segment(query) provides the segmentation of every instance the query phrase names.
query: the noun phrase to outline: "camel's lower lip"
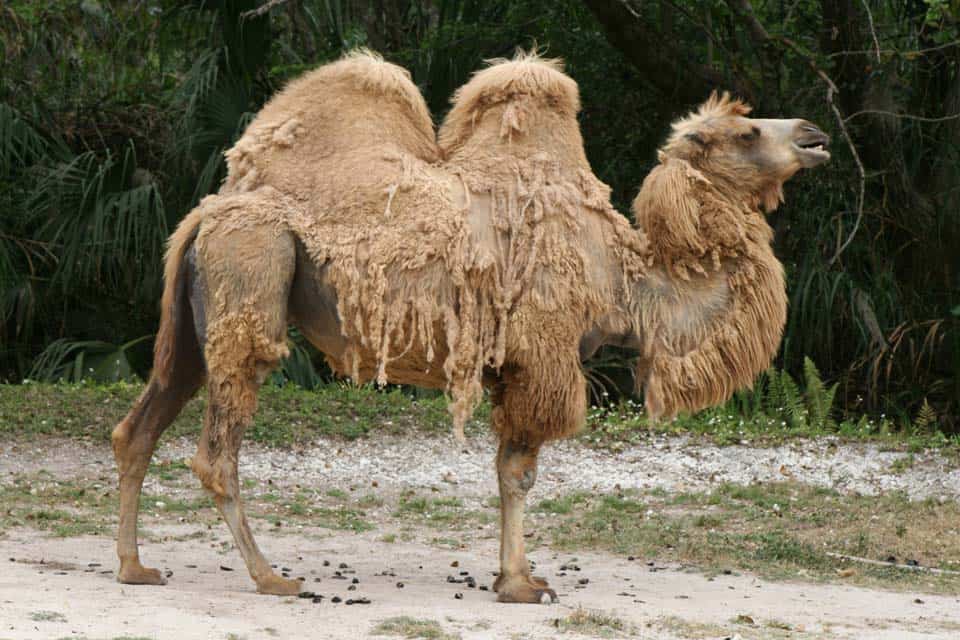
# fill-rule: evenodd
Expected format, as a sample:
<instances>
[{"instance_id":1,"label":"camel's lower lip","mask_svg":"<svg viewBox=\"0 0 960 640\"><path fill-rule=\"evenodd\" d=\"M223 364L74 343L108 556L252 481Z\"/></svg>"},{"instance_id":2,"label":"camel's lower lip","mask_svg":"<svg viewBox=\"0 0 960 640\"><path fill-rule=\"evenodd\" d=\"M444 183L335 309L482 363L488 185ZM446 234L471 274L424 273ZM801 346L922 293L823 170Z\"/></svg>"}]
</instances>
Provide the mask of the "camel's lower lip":
<instances>
[{"instance_id":1,"label":"camel's lower lip","mask_svg":"<svg viewBox=\"0 0 960 640\"><path fill-rule=\"evenodd\" d=\"M815 166L826 162L831 158L831 154L825 148L823 143L817 144L810 146L804 146L794 143L793 148L800 158L804 166L809 167Z\"/></svg>"}]
</instances>

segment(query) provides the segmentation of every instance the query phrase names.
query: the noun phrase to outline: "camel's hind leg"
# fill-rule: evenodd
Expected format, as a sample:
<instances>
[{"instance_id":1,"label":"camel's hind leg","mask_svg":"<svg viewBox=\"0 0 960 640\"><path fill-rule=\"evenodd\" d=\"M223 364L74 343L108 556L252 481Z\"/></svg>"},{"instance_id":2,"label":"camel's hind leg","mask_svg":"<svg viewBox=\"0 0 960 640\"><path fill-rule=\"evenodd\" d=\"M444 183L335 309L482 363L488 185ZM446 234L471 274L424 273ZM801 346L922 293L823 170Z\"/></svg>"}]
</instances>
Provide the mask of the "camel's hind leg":
<instances>
[{"instance_id":1,"label":"camel's hind leg","mask_svg":"<svg viewBox=\"0 0 960 640\"><path fill-rule=\"evenodd\" d=\"M295 267L293 239L288 234L278 233L272 226L229 230L222 235L214 232L204 239L203 231L198 242L202 256L201 269L206 287L208 316L205 353L208 373L208 406L198 451L191 467L209 491L229 528L260 593L291 595L299 592L300 582L277 577L257 546L242 506L237 465L242 437L255 412L259 387L270 372L286 354L286 307Z\"/></svg>"},{"instance_id":2,"label":"camel's hind leg","mask_svg":"<svg viewBox=\"0 0 960 640\"><path fill-rule=\"evenodd\" d=\"M165 579L158 570L143 567L139 559L137 537L137 517L142 484L158 439L202 384L204 373L204 367L194 331L188 303L182 297L177 301L175 341L168 382L163 386L154 375L128 416L113 430L112 441L119 472L120 512L117 548L120 561L118 581L130 584L165 584Z\"/></svg>"}]
</instances>

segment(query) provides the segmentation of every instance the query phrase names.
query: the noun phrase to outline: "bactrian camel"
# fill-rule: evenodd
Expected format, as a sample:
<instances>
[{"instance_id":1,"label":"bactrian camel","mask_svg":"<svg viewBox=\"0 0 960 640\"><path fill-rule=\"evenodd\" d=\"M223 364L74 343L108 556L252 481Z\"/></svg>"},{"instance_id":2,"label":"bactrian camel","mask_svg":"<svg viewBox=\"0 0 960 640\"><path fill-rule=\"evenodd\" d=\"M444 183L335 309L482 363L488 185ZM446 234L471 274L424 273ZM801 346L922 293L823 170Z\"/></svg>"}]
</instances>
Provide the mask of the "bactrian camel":
<instances>
[{"instance_id":1,"label":"bactrian camel","mask_svg":"<svg viewBox=\"0 0 960 640\"><path fill-rule=\"evenodd\" d=\"M781 202L783 183L800 169L827 161L827 135L801 119L750 119L744 103L714 94L700 109L677 122L634 203L636 227L610 206L608 188L590 171L578 125L579 89L558 62L527 54L491 63L459 90L437 136L423 98L406 71L367 52L356 52L294 80L265 106L227 156L228 174L219 192L206 198L184 219L170 239L154 368L145 391L112 435L120 476L119 581L163 585L163 575L140 564L137 542L137 511L142 482L159 436L205 382L209 404L192 469L213 497L261 594L296 594L301 583L278 576L258 549L241 505L237 463L242 436L254 413L259 385L287 353L286 333L292 323L323 353L334 370L359 382L413 384L447 391L457 433L487 390L500 443L497 456L502 530L499 577L493 587L500 602L538 602L556 597L545 581L532 575L524 553L523 503L536 478L538 453L545 442L574 434L584 424L587 401L581 362L603 344L621 345L639 351L636 376L653 419L722 402L770 365L782 335L786 304L783 269L770 248L772 232L763 215Z\"/></svg>"}]
</instances>

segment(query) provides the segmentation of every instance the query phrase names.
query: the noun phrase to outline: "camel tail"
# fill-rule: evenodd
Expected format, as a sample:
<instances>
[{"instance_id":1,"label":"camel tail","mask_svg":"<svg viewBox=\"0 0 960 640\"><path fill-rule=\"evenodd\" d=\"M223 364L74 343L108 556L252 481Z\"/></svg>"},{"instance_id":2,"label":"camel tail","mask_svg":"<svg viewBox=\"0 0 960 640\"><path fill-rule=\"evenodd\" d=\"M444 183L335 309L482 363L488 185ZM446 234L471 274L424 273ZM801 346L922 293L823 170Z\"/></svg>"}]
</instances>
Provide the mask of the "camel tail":
<instances>
[{"instance_id":1,"label":"camel tail","mask_svg":"<svg viewBox=\"0 0 960 640\"><path fill-rule=\"evenodd\" d=\"M169 239L165 256L164 279L164 289L161 302L161 318L154 349L154 364L152 376L163 388L169 384L178 342L184 331L194 332L190 319L192 315L186 290L184 257L197 235L203 215L203 207L197 207L183 219Z\"/></svg>"}]
</instances>

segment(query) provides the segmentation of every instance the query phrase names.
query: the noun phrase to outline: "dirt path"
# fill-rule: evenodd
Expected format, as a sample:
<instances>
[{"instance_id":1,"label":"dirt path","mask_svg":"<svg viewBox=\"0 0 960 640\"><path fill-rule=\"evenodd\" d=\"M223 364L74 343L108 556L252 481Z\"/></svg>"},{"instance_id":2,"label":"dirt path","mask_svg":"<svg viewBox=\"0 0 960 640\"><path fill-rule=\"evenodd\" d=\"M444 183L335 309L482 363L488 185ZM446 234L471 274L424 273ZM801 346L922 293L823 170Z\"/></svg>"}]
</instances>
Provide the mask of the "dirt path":
<instances>
[{"instance_id":1,"label":"dirt path","mask_svg":"<svg viewBox=\"0 0 960 640\"><path fill-rule=\"evenodd\" d=\"M539 606L497 605L489 590L497 556L496 525L481 524L464 549L445 549L421 537L384 541L384 528L360 533L275 525L261 518L255 525L268 558L305 580L305 588L323 596L322 600L257 596L223 525L206 513L147 513L144 562L173 572L166 587L131 587L114 582L115 555L111 535L58 538L20 526L0 535L0 639L82 638L96 640L122 637L164 639L367 638L382 621L405 615L434 622L453 638L637 637L642 638L859 638L900 640L960 637L960 596L872 590L839 585L764 581L747 574L708 576L645 558L633 560L604 553L561 554L541 545L530 556L560 594L560 604ZM910 466L890 467L902 454L824 443L804 443L772 449L718 448L665 439L615 455L568 444L547 451L534 499L564 491L655 487L674 492L728 482L780 479L786 473L805 482L868 493L905 489L916 497L955 501L960 491L960 472L935 454L917 455ZM350 489L375 486L385 494L438 488L471 504L494 495L490 441L474 441L465 453L446 439L417 440L392 438L349 443L326 441L297 452L251 447L244 453L242 474L252 480L247 493L284 492L302 486ZM108 446L60 440L18 444L0 443L0 486L18 475L45 472L99 490L112 490L114 469ZM180 480L150 476L146 491L169 499L197 492L188 472ZM616 626L563 628L578 607L601 613ZM183 460L193 443L171 442L159 451L159 461ZM477 588L447 581L465 571L477 580ZM342 580L333 575L342 561L349 565ZM346 605L347 598L368 598L371 603ZM573 561L581 570L561 570Z\"/></svg>"},{"instance_id":2,"label":"dirt path","mask_svg":"<svg viewBox=\"0 0 960 640\"><path fill-rule=\"evenodd\" d=\"M234 552L220 557L207 542L190 540L150 545L145 551L153 563L174 573L165 587L136 587L117 584L106 570L114 564L112 541L103 538L39 539L33 531L22 531L0 542L2 557L17 557L17 562L6 561L0 582L0 636L25 640L67 637L110 638L121 635L184 640L220 638L349 638L366 637L378 621L401 615L438 621L445 630L469 638L555 638L554 618L563 618L580 606L605 612L636 626L638 637L667 638L779 637L775 624L789 624L794 638L864 638L893 640L955 638L960 631L960 601L955 597L923 596L921 605L913 594L878 592L854 588L765 582L746 576L719 576L712 580L670 567L651 572L645 563L596 554L581 554L576 560L582 571L555 578L564 558L542 550L533 554L540 572L551 577L561 598L560 605L510 606L495 604L492 593L447 582L447 576L469 571L482 585L491 583L489 569L496 552L492 539L468 551L442 551L422 545L399 543L386 547L372 534L318 537L262 535L267 555L306 578L305 587L325 597L319 605L305 599L256 596ZM340 561L346 561L360 582L356 591L347 591L352 581L331 578ZM371 604L334 604L331 597L371 599ZM730 622L737 615L751 616L755 627ZM39 622L43 611L57 612L62 618ZM164 533L188 533L189 527L179 526ZM577 583L586 576L590 582L583 587Z\"/></svg>"}]
</instances>

